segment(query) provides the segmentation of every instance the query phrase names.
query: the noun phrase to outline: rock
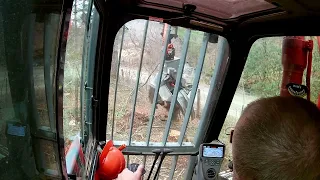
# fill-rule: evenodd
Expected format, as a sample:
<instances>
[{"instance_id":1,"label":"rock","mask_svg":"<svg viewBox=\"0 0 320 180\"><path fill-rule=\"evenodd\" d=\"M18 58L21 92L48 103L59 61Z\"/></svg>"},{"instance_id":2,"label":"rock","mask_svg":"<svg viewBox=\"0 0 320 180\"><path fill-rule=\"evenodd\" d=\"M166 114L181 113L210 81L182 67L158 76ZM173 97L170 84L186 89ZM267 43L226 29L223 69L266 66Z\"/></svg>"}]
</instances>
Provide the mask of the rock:
<instances>
[{"instance_id":1,"label":"rock","mask_svg":"<svg viewBox=\"0 0 320 180\"><path fill-rule=\"evenodd\" d=\"M176 130L172 130L174 129L170 130L169 135L170 136L175 137L179 137L180 135L180 131Z\"/></svg>"},{"instance_id":2,"label":"rock","mask_svg":"<svg viewBox=\"0 0 320 180\"><path fill-rule=\"evenodd\" d=\"M69 123L69 125L73 126L77 124L76 123L75 120L71 120Z\"/></svg>"}]
</instances>

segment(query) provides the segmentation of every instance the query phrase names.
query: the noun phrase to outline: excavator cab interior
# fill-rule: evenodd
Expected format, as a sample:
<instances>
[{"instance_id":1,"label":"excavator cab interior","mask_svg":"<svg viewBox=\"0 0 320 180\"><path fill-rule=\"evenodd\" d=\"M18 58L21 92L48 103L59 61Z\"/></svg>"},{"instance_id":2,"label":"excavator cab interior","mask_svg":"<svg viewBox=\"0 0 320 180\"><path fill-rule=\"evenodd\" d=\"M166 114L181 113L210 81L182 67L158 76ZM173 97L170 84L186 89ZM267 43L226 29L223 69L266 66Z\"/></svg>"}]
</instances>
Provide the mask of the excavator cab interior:
<instances>
[{"instance_id":1,"label":"excavator cab interior","mask_svg":"<svg viewBox=\"0 0 320 180\"><path fill-rule=\"evenodd\" d=\"M320 3L312 0L225 0L81 0L1 0L0 6L0 179L8 180L31 179L114 179L125 167L134 172L140 163L146 168L142 179L232 179L232 135L236 123L246 105L262 97L281 96L297 96L305 98L320 106L320 28L316 24L320 17Z\"/></svg>"}]
</instances>

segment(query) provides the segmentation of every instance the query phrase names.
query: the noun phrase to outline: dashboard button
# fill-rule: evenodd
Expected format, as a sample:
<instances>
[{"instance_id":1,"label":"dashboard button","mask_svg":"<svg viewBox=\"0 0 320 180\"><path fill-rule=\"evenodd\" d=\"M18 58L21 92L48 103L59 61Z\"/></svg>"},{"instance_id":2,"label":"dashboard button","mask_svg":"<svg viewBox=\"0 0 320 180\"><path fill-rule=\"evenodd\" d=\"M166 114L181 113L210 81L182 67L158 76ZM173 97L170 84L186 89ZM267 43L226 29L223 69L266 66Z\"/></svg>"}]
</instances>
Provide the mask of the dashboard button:
<instances>
[{"instance_id":1,"label":"dashboard button","mask_svg":"<svg viewBox=\"0 0 320 180\"><path fill-rule=\"evenodd\" d=\"M211 160L210 163L211 166L214 166L215 163L214 160Z\"/></svg>"},{"instance_id":2,"label":"dashboard button","mask_svg":"<svg viewBox=\"0 0 320 180\"><path fill-rule=\"evenodd\" d=\"M211 168L207 170L207 174L208 178L214 178L216 176L216 172L215 169Z\"/></svg>"}]
</instances>

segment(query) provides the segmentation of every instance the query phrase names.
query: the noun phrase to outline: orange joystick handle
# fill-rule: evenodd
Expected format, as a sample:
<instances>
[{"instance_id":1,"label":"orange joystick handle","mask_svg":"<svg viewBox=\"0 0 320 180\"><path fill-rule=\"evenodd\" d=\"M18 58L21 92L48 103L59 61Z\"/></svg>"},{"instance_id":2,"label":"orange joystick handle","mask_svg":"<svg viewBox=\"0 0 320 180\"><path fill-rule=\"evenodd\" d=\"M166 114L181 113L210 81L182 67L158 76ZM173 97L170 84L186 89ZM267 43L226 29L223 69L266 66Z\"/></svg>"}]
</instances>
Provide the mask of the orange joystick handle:
<instances>
[{"instance_id":1,"label":"orange joystick handle","mask_svg":"<svg viewBox=\"0 0 320 180\"><path fill-rule=\"evenodd\" d=\"M111 180L117 178L118 174L122 172L125 167L125 159L121 151L121 150L125 149L126 145L122 145L118 148L114 147L114 146L113 142L111 140L106 143L106 144L103 149L102 152L99 157L99 166L97 170L96 176L95 180Z\"/></svg>"}]
</instances>

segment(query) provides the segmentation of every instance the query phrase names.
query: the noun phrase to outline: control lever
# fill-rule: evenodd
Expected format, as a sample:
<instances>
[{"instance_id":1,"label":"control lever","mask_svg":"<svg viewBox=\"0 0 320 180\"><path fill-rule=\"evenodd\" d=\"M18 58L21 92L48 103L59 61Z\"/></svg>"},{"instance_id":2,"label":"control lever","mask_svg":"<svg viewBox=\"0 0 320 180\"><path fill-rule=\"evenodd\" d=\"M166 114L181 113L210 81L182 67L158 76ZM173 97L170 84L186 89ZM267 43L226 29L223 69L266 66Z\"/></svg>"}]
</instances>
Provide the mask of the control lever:
<instances>
[{"instance_id":1,"label":"control lever","mask_svg":"<svg viewBox=\"0 0 320 180\"><path fill-rule=\"evenodd\" d=\"M157 177L159 173L162 163L164 159L167 154L173 152L171 149L163 148L165 149L161 149L163 150L162 153L160 161L155 175L154 176L154 180L156 180Z\"/></svg>"},{"instance_id":2,"label":"control lever","mask_svg":"<svg viewBox=\"0 0 320 180\"><path fill-rule=\"evenodd\" d=\"M154 153L155 153L155 157L152 165L148 176L147 180L150 180L151 175L157 160L161 152L161 150L160 149L156 149L151 151Z\"/></svg>"},{"instance_id":3,"label":"control lever","mask_svg":"<svg viewBox=\"0 0 320 180\"><path fill-rule=\"evenodd\" d=\"M163 148L165 149L155 149L151 151L154 153L155 153L155 157L151 168L148 176L147 180L150 180L150 178L152 174L154 167L161 153L161 158L156 172L154 176L154 180L156 179L159 173L160 169L161 166L164 159L167 154L173 152L171 149Z\"/></svg>"},{"instance_id":4,"label":"control lever","mask_svg":"<svg viewBox=\"0 0 320 180\"><path fill-rule=\"evenodd\" d=\"M118 174L122 172L125 167L125 159L121 151L126 147L125 144L122 145L118 148L114 147L113 141L111 140L105 144L103 148L101 146L105 143L101 141L97 147L97 152L98 150L99 154L98 166L95 172L95 180L110 179L115 179L118 175Z\"/></svg>"},{"instance_id":5,"label":"control lever","mask_svg":"<svg viewBox=\"0 0 320 180\"><path fill-rule=\"evenodd\" d=\"M133 172L137 171L137 170L139 166L140 165L136 163L133 163L129 164L127 168L131 171ZM147 171L143 170L142 174L143 176L146 172Z\"/></svg>"}]
</instances>

